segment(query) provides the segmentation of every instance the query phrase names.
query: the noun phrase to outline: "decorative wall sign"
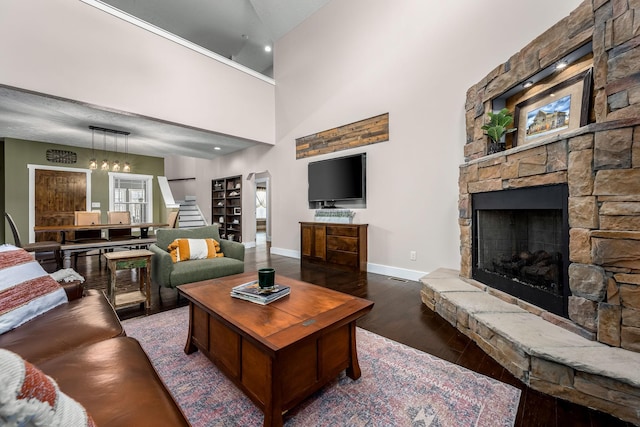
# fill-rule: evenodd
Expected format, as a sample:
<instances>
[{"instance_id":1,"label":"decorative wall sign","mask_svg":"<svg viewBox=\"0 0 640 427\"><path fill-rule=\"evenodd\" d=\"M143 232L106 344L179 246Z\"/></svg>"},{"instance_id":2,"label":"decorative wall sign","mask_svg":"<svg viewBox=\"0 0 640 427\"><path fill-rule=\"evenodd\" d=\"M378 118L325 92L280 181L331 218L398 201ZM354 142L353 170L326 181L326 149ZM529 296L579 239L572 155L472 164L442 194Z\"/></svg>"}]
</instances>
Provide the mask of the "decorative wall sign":
<instances>
[{"instance_id":1,"label":"decorative wall sign","mask_svg":"<svg viewBox=\"0 0 640 427\"><path fill-rule=\"evenodd\" d=\"M46 152L46 159L49 161L54 163L73 164L77 162L77 154L71 151L54 149L48 149Z\"/></svg>"},{"instance_id":2,"label":"decorative wall sign","mask_svg":"<svg viewBox=\"0 0 640 427\"><path fill-rule=\"evenodd\" d=\"M565 81L526 100L515 106L514 125L517 129L514 141L517 146L529 143L543 137L547 138L569 132L587 124L591 94L592 68L570 78Z\"/></svg>"},{"instance_id":3,"label":"decorative wall sign","mask_svg":"<svg viewBox=\"0 0 640 427\"><path fill-rule=\"evenodd\" d=\"M304 158L372 144L389 140L389 113L384 114L346 125L296 139L296 159Z\"/></svg>"}]
</instances>

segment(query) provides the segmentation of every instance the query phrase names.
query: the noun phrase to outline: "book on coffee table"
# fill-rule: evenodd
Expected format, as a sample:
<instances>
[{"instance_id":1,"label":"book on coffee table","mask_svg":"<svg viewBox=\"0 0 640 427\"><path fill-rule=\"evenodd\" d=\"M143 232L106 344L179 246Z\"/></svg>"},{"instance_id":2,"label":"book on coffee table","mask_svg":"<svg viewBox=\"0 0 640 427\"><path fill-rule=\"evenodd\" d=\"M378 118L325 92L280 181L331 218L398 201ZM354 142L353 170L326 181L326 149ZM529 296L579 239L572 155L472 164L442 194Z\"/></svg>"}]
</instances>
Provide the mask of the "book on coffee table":
<instances>
[{"instance_id":1,"label":"book on coffee table","mask_svg":"<svg viewBox=\"0 0 640 427\"><path fill-rule=\"evenodd\" d=\"M260 288L257 280L233 287L230 294L233 297L265 305L290 294L290 287L276 284L273 288L270 289Z\"/></svg>"}]
</instances>

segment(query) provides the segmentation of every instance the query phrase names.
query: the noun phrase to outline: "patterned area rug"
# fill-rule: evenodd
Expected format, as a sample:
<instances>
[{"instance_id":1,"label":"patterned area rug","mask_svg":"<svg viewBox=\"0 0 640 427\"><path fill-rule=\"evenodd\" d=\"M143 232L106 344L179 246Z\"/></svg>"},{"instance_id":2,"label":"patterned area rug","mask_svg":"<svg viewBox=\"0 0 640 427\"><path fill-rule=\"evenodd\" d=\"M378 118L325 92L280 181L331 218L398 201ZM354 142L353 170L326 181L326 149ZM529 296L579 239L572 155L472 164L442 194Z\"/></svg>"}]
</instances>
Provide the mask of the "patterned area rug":
<instances>
[{"instance_id":1,"label":"patterned area rug","mask_svg":"<svg viewBox=\"0 0 640 427\"><path fill-rule=\"evenodd\" d=\"M290 411L285 416L285 426L434 426L514 426L521 390L359 328L357 328L357 347L362 376L355 382L343 373L334 381ZM183 351L188 329L188 307L182 307L164 313L123 321L127 335L139 340L162 378L193 426L259 426L264 422L261 411L199 351L187 356Z\"/></svg>"}]
</instances>

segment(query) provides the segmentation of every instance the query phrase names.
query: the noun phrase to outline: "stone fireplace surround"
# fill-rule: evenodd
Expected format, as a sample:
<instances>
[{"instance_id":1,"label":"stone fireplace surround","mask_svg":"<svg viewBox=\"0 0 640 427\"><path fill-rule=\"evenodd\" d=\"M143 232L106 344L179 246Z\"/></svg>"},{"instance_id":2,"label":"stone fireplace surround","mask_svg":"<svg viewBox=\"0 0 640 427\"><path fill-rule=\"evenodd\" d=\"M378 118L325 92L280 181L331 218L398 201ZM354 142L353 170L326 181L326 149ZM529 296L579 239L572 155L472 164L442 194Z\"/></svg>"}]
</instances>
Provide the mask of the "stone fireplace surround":
<instances>
[{"instance_id":1,"label":"stone fireplace surround","mask_svg":"<svg viewBox=\"0 0 640 427\"><path fill-rule=\"evenodd\" d=\"M565 137L522 146L500 153L468 161L460 169L461 276L471 278L471 232L472 224L470 198L472 193L564 183L569 185L569 285L571 293L569 297L568 316L582 336L616 347L640 353L640 119L591 124ZM612 162L630 164L629 169L607 168Z\"/></svg>"},{"instance_id":2,"label":"stone fireplace surround","mask_svg":"<svg viewBox=\"0 0 640 427\"><path fill-rule=\"evenodd\" d=\"M610 142L626 134L630 164L634 143L640 148L640 119L590 124L569 134L467 161L460 168L460 191L461 267L458 278L438 272L423 278L422 301L468 336L519 379L534 389L610 413L619 418L640 425L640 369L629 369L640 364L638 329L638 284L627 283L640 276L640 230L609 229L607 224L627 224L635 218L619 208L640 205L634 194L640 194L640 156L637 156L638 168L622 169L595 169L611 153L598 150L600 139ZM536 187L567 183L569 191L568 210L569 232L569 320L494 289L472 279L472 194L516 188ZM624 154L618 150L613 157L620 159Z\"/></svg>"},{"instance_id":3,"label":"stone fireplace surround","mask_svg":"<svg viewBox=\"0 0 640 427\"><path fill-rule=\"evenodd\" d=\"M467 92L465 162L460 168L459 189L459 214L461 258L459 278L438 271L424 278L422 300L470 337L518 378L535 389L607 412L640 425L640 256L640 66L640 0L585 0L577 9L495 69ZM472 280L472 194L566 183L569 189L569 320L559 317ZM500 153L487 155L487 140L481 129L497 98L587 43L593 43L593 92L590 124L568 134L512 148ZM565 336L561 340L571 343L553 351L542 350L529 342L534 337L556 336L559 330L571 331L576 341ZM511 316L527 316L525 333L514 330ZM486 298L496 300L498 308ZM596 357L586 347L595 349Z\"/></svg>"}]
</instances>

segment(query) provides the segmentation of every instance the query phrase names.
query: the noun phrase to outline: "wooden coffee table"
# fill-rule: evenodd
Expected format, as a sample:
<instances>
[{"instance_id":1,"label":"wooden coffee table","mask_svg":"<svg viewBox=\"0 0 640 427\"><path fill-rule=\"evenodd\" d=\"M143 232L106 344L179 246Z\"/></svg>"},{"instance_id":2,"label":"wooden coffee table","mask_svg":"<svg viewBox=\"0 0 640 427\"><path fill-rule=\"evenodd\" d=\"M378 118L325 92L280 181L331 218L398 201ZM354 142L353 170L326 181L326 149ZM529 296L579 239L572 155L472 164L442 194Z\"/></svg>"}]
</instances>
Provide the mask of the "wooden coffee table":
<instances>
[{"instance_id":1,"label":"wooden coffee table","mask_svg":"<svg viewBox=\"0 0 640 427\"><path fill-rule=\"evenodd\" d=\"M232 287L257 279L257 271L179 286L179 293L189 300L189 333L184 353L189 354L199 349L223 371L265 414L264 426L281 426L283 422L282 414L293 407L334 378L344 369L351 379L358 379L361 374L356 351L356 320L372 309L374 302L276 274L276 284L291 286L291 294L265 306L230 297Z\"/></svg>"}]
</instances>

